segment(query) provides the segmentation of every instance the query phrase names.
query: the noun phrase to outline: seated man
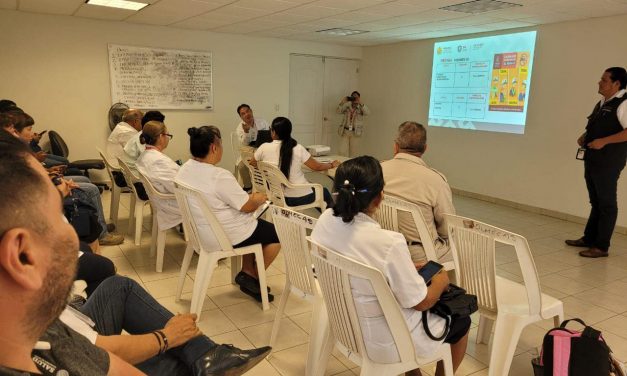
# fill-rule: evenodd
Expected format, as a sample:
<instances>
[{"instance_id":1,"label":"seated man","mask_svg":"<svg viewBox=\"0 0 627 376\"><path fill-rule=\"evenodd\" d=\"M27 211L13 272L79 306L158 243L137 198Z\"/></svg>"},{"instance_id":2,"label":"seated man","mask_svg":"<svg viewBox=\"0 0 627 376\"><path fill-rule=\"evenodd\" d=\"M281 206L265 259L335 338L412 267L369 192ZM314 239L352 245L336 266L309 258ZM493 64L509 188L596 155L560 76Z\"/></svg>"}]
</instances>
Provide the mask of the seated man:
<instances>
[{"instance_id":1,"label":"seated man","mask_svg":"<svg viewBox=\"0 0 627 376\"><path fill-rule=\"evenodd\" d=\"M263 119L254 117L253 112L250 106L246 104L242 104L237 107L237 112L241 119L241 120L236 127L236 133L241 147L242 146L252 146L257 139L258 130L269 130L268 123ZM252 189L252 184L249 170L239 156L237 162L239 175L241 177L244 190L249 191ZM235 152L239 154L238 151Z\"/></svg>"},{"instance_id":2,"label":"seated man","mask_svg":"<svg viewBox=\"0 0 627 376\"><path fill-rule=\"evenodd\" d=\"M12 198L0 200L0 215L3 219L0 223L0 301L2 305L0 312L0 374L7 375L42 374L103 375L110 374L139 375L142 373L115 355L91 345L86 339L60 322L58 318L64 307L69 293L75 272L78 249L78 240L72 227L65 221L61 211L61 198L44 169L30 153L26 145L4 131L0 131L0 178L2 182L2 196ZM41 343L33 350L45 331L45 343Z\"/></svg>"},{"instance_id":3,"label":"seated man","mask_svg":"<svg viewBox=\"0 0 627 376\"><path fill-rule=\"evenodd\" d=\"M174 316L162 307L133 281L120 277L109 278L99 286L81 310L87 317L69 309L58 319L64 307L73 280L79 246L75 232L62 218L60 196L42 168L23 145L5 132L0 131L0 177L7 195L19 185L21 193L12 200L0 200L0 213L5 219L0 224L0 301L4 304L0 314L0 374L15 375L31 374L112 375L138 375L142 373L118 357L116 352L128 360L137 363L149 374L184 375L241 374L263 359L269 351L268 347L245 351L226 345L217 345L200 333L195 324L195 315L182 315ZM86 323L91 321L104 336L92 331ZM32 351L38 338L48 342L38 344L37 349ZM122 329L135 335L118 336ZM70 327L79 328L81 335ZM36 202L30 197L39 197Z\"/></svg>"},{"instance_id":4,"label":"seated man","mask_svg":"<svg viewBox=\"0 0 627 376\"><path fill-rule=\"evenodd\" d=\"M125 156L124 148L128 141L141 132L142 126L141 121L143 114L140 110L134 109L129 109L124 111L121 122L116 125L107 139L106 148L106 152L107 158L112 165L117 168L118 166L118 158L124 158ZM118 171L114 171L112 174L116 184L120 187L126 187L126 182L122 173Z\"/></svg>"},{"instance_id":5,"label":"seated man","mask_svg":"<svg viewBox=\"0 0 627 376\"><path fill-rule=\"evenodd\" d=\"M426 129L420 124L408 121L401 124L398 130L398 135L394 143L394 158L382 163L383 174L386 183L384 189L385 193L413 203L418 205L431 235L439 262L452 261L452 255L450 251L444 213L455 214L451 190L445 177L437 171L428 167L422 157L427 148L427 140ZM426 260L424 251L421 245L421 240L414 225L411 216L407 213L401 213L399 220L399 227L409 243L410 252L414 263Z\"/></svg>"}]
</instances>

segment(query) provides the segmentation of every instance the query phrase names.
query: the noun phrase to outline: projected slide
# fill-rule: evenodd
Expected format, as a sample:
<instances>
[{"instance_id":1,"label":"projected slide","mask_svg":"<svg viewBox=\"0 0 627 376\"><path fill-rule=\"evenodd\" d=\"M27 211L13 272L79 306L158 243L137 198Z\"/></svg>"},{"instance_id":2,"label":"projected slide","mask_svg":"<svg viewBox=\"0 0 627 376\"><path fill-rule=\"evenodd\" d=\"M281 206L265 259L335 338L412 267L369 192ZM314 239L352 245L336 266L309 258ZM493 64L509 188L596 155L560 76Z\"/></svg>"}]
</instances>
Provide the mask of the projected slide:
<instances>
[{"instance_id":1,"label":"projected slide","mask_svg":"<svg viewBox=\"0 0 627 376\"><path fill-rule=\"evenodd\" d=\"M428 125L435 126L524 134L531 80L536 32L527 32L479 38L435 43L434 50Z\"/></svg>"}]
</instances>

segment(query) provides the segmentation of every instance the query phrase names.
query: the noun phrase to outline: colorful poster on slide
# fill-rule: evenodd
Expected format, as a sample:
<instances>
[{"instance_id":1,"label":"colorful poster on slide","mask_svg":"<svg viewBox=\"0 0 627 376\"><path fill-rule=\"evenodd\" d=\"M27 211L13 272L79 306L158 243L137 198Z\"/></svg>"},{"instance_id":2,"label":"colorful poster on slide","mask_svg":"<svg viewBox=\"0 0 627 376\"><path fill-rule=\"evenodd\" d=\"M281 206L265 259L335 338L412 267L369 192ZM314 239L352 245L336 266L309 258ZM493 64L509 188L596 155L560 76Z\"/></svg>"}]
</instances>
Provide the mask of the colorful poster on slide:
<instances>
[{"instance_id":1,"label":"colorful poster on slide","mask_svg":"<svg viewBox=\"0 0 627 376\"><path fill-rule=\"evenodd\" d=\"M524 134L529 97L536 32L529 32L453 41L435 43L432 76L429 112L429 126L435 126Z\"/></svg>"}]
</instances>

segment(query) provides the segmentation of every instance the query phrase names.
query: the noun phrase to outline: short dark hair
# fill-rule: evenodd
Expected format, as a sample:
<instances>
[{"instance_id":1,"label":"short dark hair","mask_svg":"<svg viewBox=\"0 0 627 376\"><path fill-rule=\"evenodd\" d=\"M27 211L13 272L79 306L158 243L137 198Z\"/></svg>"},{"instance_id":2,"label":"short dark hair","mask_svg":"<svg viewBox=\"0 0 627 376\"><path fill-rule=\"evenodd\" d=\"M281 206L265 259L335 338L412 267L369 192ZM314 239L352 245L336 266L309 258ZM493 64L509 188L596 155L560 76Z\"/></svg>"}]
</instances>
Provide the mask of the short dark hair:
<instances>
[{"instance_id":1,"label":"short dark hair","mask_svg":"<svg viewBox=\"0 0 627 376\"><path fill-rule=\"evenodd\" d=\"M164 122L165 118L165 114L164 116L160 111L152 110L151 111L147 111L142 118L141 123L143 129L143 127L147 122L152 121Z\"/></svg>"},{"instance_id":2,"label":"short dark hair","mask_svg":"<svg viewBox=\"0 0 627 376\"><path fill-rule=\"evenodd\" d=\"M8 112L11 117L13 121L13 126L17 132L22 132L25 127L31 126L35 124L34 119L29 115L18 108L15 109Z\"/></svg>"},{"instance_id":3,"label":"short dark hair","mask_svg":"<svg viewBox=\"0 0 627 376\"><path fill-rule=\"evenodd\" d=\"M247 104L240 104L237 108L237 114L240 115L240 111L242 108L246 108L251 109L251 107Z\"/></svg>"},{"instance_id":4,"label":"short dark hair","mask_svg":"<svg viewBox=\"0 0 627 376\"><path fill-rule=\"evenodd\" d=\"M197 158L205 158L209 153L210 145L221 139L220 130L215 126L209 125L207 126L193 127L189 128L187 133L190 137L190 153Z\"/></svg>"},{"instance_id":5,"label":"short dark hair","mask_svg":"<svg viewBox=\"0 0 627 376\"><path fill-rule=\"evenodd\" d=\"M14 101L6 99L1 99L0 102L0 113L5 112L9 110L17 107L16 103Z\"/></svg>"},{"instance_id":6,"label":"short dark hair","mask_svg":"<svg viewBox=\"0 0 627 376\"><path fill-rule=\"evenodd\" d=\"M400 151L411 153L423 153L426 149L427 135L426 130L422 124L412 121L404 121L398 128L398 134L395 141L399 147Z\"/></svg>"},{"instance_id":7,"label":"short dark hair","mask_svg":"<svg viewBox=\"0 0 627 376\"><path fill-rule=\"evenodd\" d=\"M622 67L611 67L607 69L604 71L610 73L610 78L612 82L620 81L620 89L625 89L627 84L627 71Z\"/></svg>"},{"instance_id":8,"label":"short dark hair","mask_svg":"<svg viewBox=\"0 0 627 376\"><path fill-rule=\"evenodd\" d=\"M353 91L351 94L351 96L354 96L356 93L359 97L361 96L359 92L357 91Z\"/></svg>"},{"instance_id":9,"label":"short dark hair","mask_svg":"<svg viewBox=\"0 0 627 376\"><path fill-rule=\"evenodd\" d=\"M22 142L17 138L4 130L0 130L0 182L0 196L5 198L0 201L0 215L3 219L0 223L0 237L4 236L5 232L15 227L27 227L39 231L45 231L47 227L46 223L38 219L42 216L35 212L38 205L31 198L39 197L42 191L46 189L46 184L51 184L29 164L28 157L31 153L26 144ZM19 194L15 194L15 189L19 189Z\"/></svg>"},{"instance_id":10,"label":"short dark hair","mask_svg":"<svg viewBox=\"0 0 627 376\"><path fill-rule=\"evenodd\" d=\"M334 186L334 191L337 192L337 199L333 208L333 215L337 217L341 217L343 222L350 223L359 212L364 212L370 205L375 198L383 191L384 181L381 165L376 159L370 156L361 156L341 163L336 172Z\"/></svg>"}]
</instances>

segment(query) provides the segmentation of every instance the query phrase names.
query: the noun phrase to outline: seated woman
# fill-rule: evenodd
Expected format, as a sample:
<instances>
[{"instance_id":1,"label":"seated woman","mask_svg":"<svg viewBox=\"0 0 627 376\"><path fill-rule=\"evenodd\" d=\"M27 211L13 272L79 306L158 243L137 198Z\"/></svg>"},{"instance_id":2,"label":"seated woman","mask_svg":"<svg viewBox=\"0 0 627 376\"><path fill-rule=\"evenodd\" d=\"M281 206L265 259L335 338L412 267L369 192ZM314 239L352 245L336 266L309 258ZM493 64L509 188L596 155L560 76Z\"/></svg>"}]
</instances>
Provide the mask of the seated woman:
<instances>
[{"instance_id":1,"label":"seated woman","mask_svg":"<svg viewBox=\"0 0 627 376\"><path fill-rule=\"evenodd\" d=\"M164 123L156 121L150 121L145 124L140 136L140 143L145 146L145 150L138 157L136 163L136 168L153 186L158 192L166 194L174 194L174 180L180 168L172 159L162 152L168 147L172 135L168 133L167 128ZM151 197L151 202L155 207L157 211L158 224L159 230L165 230L174 227L182 222L182 218L181 213L175 198L167 200Z\"/></svg>"},{"instance_id":2,"label":"seated woman","mask_svg":"<svg viewBox=\"0 0 627 376\"><path fill-rule=\"evenodd\" d=\"M337 167L341 163L336 160L329 163L321 163L314 159L306 149L291 137L292 127L290 120L284 117L278 117L274 119L270 128L273 142L263 144L255 151L253 159L250 161L251 165L256 166L257 161L264 161L272 164L278 167L289 181L291 184L305 184L309 183L305 177L302 168L303 164L312 170L317 171L322 171ZM284 194L287 205L292 206L304 205L314 202L315 198L315 193L309 188L285 188ZM328 190L324 187L324 200L328 208L333 207L333 201Z\"/></svg>"},{"instance_id":3,"label":"seated woman","mask_svg":"<svg viewBox=\"0 0 627 376\"><path fill-rule=\"evenodd\" d=\"M234 247L241 247L261 243L264 257L264 265L267 269L276 257L280 249L279 240L273 225L261 219L257 220L252 213L267 200L267 196L262 193L247 194L239 185L232 173L222 168L216 166L221 160L223 152L220 130L214 126L203 126L198 128L189 128L188 133L190 137L190 150L193 158L184 163L175 179L202 192L211 209ZM257 271L253 254L243 255L243 262L242 269L235 280L240 286L240 290L261 302L261 297ZM216 243L212 238L204 238L203 243L209 245ZM207 222L207 231L199 231L201 237L211 233ZM197 213L198 218L201 218L200 209L192 207ZM273 296L269 294L268 298L272 302Z\"/></svg>"},{"instance_id":4,"label":"seated woman","mask_svg":"<svg viewBox=\"0 0 627 376\"><path fill-rule=\"evenodd\" d=\"M449 282L446 272L440 272L433 277L428 287L417 271L422 265L413 263L404 237L399 233L382 229L372 217L382 201L384 181L381 167L378 161L367 155L342 163L336 172L334 189L338 194L335 206L321 215L311 235L314 241L343 255L380 270L385 277L404 314L418 356L427 357L434 353L441 343L430 339L424 331L422 323L422 312L430 309L448 287ZM399 360L391 333L372 288L369 283L353 278L351 284L368 354L374 361L387 363ZM450 331L444 341L450 343L454 369L458 368L465 354L470 320L466 318L452 321ZM428 313L429 328L436 335L443 332L446 323L441 317ZM443 366L438 364L436 375L443 375ZM406 373L410 375L420 375L419 369Z\"/></svg>"}]
</instances>

